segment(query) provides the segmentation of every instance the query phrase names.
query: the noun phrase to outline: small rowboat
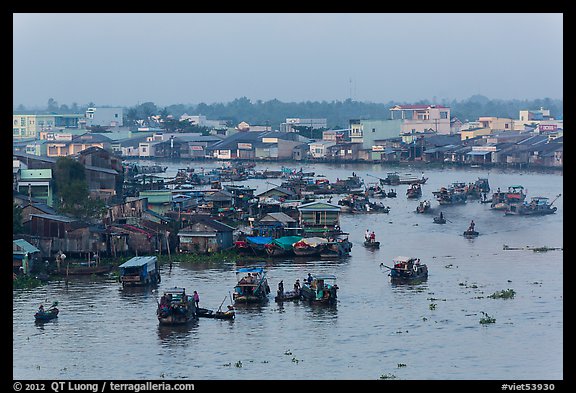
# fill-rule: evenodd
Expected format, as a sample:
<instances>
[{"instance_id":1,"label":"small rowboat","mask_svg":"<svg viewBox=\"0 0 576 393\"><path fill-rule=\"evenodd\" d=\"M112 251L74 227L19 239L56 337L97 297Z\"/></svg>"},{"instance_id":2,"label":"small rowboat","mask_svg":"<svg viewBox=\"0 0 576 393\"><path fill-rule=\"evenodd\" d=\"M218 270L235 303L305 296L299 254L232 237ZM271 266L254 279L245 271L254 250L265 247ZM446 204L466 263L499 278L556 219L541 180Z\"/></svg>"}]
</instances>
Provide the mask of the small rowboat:
<instances>
[{"instance_id":1,"label":"small rowboat","mask_svg":"<svg viewBox=\"0 0 576 393\"><path fill-rule=\"evenodd\" d=\"M469 238L473 238L478 236L480 234L476 231L472 230L468 230L463 233L463 235L464 237Z\"/></svg>"},{"instance_id":2,"label":"small rowboat","mask_svg":"<svg viewBox=\"0 0 576 393\"><path fill-rule=\"evenodd\" d=\"M34 314L35 320L38 322L42 322L54 319L58 317L59 311L56 307L52 307L47 310L49 311L39 311Z\"/></svg>"},{"instance_id":3,"label":"small rowboat","mask_svg":"<svg viewBox=\"0 0 576 393\"><path fill-rule=\"evenodd\" d=\"M434 224L435 223L440 224L444 224L446 223L446 219L445 218L435 217L433 219Z\"/></svg>"},{"instance_id":4,"label":"small rowboat","mask_svg":"<svg viewBox=\"0 0 576 393\"><path fill-rule=\"evenodd\" d=\"M228 310L226 311L214 311L209 309L203 308L197 308L196 310L196 314L199 318L200 317L219 319L234 319L235 317L235 312L233 307L232 306L228 306Z\"/></svg>"},{"instance_id":5,"label":"small rowboat","mask_svg":"<svg viewBox=\"0 0 576 393\"><path fill-rule=\"evenodd\" d=\"M294 291L288 291L284 292L281 294L277 294L277 296L275 296L275 301L278 302L297 300L301 299L300 298L300 293L296 291L292 290Z\"/></svg>"},{"instance_id":6,"label":"small rowboat","mask_svg":"<svg viewBox=\"0 0 576 393\"><path fill-rule=\"evenodd\" d=\"M364 241L364 243L363 243L365 247L372 249L380 248L380 242L378 241Z\"/></svg>"}]
</instances>

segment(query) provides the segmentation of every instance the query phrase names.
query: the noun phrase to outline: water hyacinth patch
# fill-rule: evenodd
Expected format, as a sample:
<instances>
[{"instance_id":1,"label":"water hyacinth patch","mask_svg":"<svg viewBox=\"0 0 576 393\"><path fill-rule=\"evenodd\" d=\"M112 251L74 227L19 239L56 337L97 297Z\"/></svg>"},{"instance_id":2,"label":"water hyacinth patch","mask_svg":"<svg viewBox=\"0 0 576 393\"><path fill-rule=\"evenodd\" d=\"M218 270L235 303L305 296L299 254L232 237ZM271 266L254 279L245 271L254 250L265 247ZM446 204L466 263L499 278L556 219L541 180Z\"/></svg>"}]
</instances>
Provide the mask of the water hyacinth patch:
<instances>
[{"instance_id":1,"label":"water hyacinth patch","mask_svg":"<svg viewBox=\"0 0 576 393\"><path fill-rule=\"evenodd\" d=\"M503 290L496 292L491 295L487 296L487 297L495 299L510 299L514 297L515 293L516 292L512 289L506 289L508 290Z\"/></svg>"}]
</instances>

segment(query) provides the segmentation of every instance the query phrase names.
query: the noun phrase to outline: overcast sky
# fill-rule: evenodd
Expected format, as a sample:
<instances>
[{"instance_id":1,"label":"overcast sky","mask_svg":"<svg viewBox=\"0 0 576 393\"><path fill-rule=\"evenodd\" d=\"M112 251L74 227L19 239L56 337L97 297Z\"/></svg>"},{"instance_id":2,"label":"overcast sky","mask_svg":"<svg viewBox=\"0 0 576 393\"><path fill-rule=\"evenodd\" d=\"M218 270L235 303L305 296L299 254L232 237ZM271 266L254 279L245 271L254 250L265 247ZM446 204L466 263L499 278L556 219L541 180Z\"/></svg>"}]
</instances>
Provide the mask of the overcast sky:
<instances>
[{"instance_id":1,"label":"overcast sky","mask_svg":"<svg viewBox=\"0 0 576 393\"><path fill-rule=\"evenodd\" d=\"M221 14L119 13L14 13L13 18L13 106L46 107L49 97L61 104L132 106L149 101L159 106L221 102L225 103L244 96L252 101L277 99L284 102L357 100L365 102L386 103L392 100L408 103L420 100L465 99L478 93L492 99L563 98L563 15L559 13L422 13L327 13L227 13Z\"/></svg>"}]
</instances>

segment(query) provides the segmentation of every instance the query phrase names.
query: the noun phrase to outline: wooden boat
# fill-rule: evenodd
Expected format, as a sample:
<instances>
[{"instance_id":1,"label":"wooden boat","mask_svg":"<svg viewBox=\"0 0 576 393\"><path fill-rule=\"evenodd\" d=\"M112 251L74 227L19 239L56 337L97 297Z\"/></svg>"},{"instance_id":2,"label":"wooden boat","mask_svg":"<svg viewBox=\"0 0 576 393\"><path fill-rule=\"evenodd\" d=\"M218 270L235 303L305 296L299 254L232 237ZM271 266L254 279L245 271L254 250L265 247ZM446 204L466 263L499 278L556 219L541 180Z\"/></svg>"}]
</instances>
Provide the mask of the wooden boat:
<instances>
[{"instance_id":1,"label":"wooden boat","mask_svg":"<svg viewBox=\"0 0 576 393\"><path fill-rule=\"evenodd\" d=\"M324 249L320 253L320 258L325 259L336 259L349 256L352 247L352 243L346 238L335 238L335 239L328 241L325 245Z\"/></svg>"},{"instance_id":2,"label":"wooden boat","mask_svg":"<svg viewBox=\"0 0 576 393\"><path fill-rule=\"evenodd\" d=\"M526 198L526 194L523 186L519 185L513 185L508 187L508 191L502 193L499 189L492 195L491 202L490 208L494 210L508 210L509 205L523 203Z\"/></svg>"},{"instance_id":3,"label":"wooden boat","mask_svg":"<svg viewBox=\"0 0 576 393\"><path fill-rule=\"evenodd\" d=\"M552 206L553 202L562 194L559 194L550 204L548 201L549 198L545 197L532 197L530 203L509 204L505 212L506 215L541 215L554 214L558 208Z\"/></svg>"},{"instance_id":4,"label":"wooden boat","mask_svg":"<svg viewBox=\"0 0 576 393\"><path fill-rule=\"evenodd\" d=\"M293 244L301 240L302 240L302 236L285 236L273 240L269 243L265 245L266 253L270 256L281 256L294 255L293 248Z\"/></svg>"},{"instance_id":5,"label":"wooden boat","mask_svg":"<svg viewBox=\"0 0 576 393\"><path fill-rule=\"evenodd\" d=\"M453 186L449 187L442 187L437 191L432 192L436 199L440 205L449 205L462 204L466 203L467 197L466 193L464 191L457 188Z\"/></svg>"},{"instance_id":6,"label":"wooden boat","mask_svg":"<svg viewBox=\"0 0 576 393\"><path fill-rule=\"evenodd\" d=\"M56 307L57 303L58 302L54 302L48 309L49 310L40 310L35 313L34 316L36 322L42 322L52 320L58 317L59 311L60 310Z\"/></svg>"},{"instance_id":7,"label":"wooden boat","mask_svg":"<svg viewBox=\"0 0 576 393\"><path fill-rule=\"evenodd\" d=\"M158 320L161 325L182 325L196 319L196 308L193 299L191 295L186 294L185 288L175 287L165 291L157 308L156 312Z\"/></svg>"},{"instance_id":8,"label":"wooden boat","mask_svg":"<svg viewBox=\"0 0 576 393\"><path fill-rule=\"evenodd\" d=\"M158 258L155 256L138 256L130 259L119 266L119 281L122 283L123 287L134 286L157 285L161 280L159 269Z\"/></svg>"},{"instance_id":9,"label":"wooden boat","mask_svg":"<svg viewBox=\"0 0 576 393\"><path fill-rule=\"evenodd\" d=\"M478 236L480 234L477 231L468 229L469 230L467 230L463 232L463 236L467 238L473 238Z\"/></svg>"},{"instance_id":10,"label":"wooden boat","mask_svg":"<svg viewBox=\"0 0 576 393\"><path fill-rule=\"evenodd\" d=\"M406 195L408 199L416 199L422 196L422 191L420 183L412 183L409 187L406 192Z\"/></svg>"},{"instance_id":11,"label":"wooden boat","mask_svg":"<svg viewBox=\"0 0 576 393\"><path fill-rule=\"evenodd\" d=\"M277 293L277 294L274 299L277 302L289 301L298 300L301 298L300 293L301 292L293 290L291 291L286 291L282 293Z\"/></svg>"},{"instance_id":12,"label":"wooden boat","mask_svg":"<svg viewBox=\"0 0 576 393\"><path fill-rule=\"evenodd\" d=\"M364 243L363 243L365 247L371 249L375 249L380 248L380 242L378 241L364 241Z\"/></svg>"},{"instance_id":13,"label":"wooden boat","mask_svg":"<svg viewBox=\"0 0 576 393\"><path fill-rule=\"evenodd\" d=\"M387 195L388 198L393 198L397 197L397 195L396 191L392 190L388 191L386 195Z\"/></svg>"},{"instance_id":14,"label":"wooden boat","mask_svg":"<svg viewBox=\"0 0 576 393\"><path fill-rule=\"evenodd\" d=\"M301 299L316 304L335 304L337 300L337 290L339 289L335 282L336 280L336 276L328 274L322 274L320 275L310 276L312 280L305 280L300 291Z\"/></svg>"},{"instance_id":15,"label":"wooden boat","mask_svg":"<svg viewBox=\"0 0 576 393\"><path fill-rule=\"evenodd\" d=\"M297 242L293 244L293 251L296 256L313 256L320 255L325 248L328 242L327 238L315 237L308 238L304 238Z\"/></svg>"},{"instance_id":16,"label":"wooden boat","mask_svg":"<svg viewBox=\"0 0 576 393\"><path fill-rule=\"evenodd\" d=\"M428 277L428 273L427 264L420 264L420 259L415 257L398 256L393 259L393 267L384 266L390 269L389 275L392 283L399 284L420 282L426 280Z\"/></svg>"},{"instance_id":17,"label":"wooden boat","mask_svg":"<svg viewBox=\"0 0 576 393\"><path fill-rule=\"evenodd\" d=\"M246 239L247 244L252 250L254 254L266 254L266 245L272 242L272 237L258 236L247 236Z\"/></svg>"},{"instance_id":18,"label":"wooden boat","mask_svg":"<svg viewBox=\"0 0 576 393\"><path fill-rule=\"evenodd\" d=\"M430 201L426 200L421 202L420 202L416 209L416 212L419 213L425 213L429 211L431 207L431 205Z\"/></svg>"},{"instance_id":19,"label":"wooden boat","mask_svg":"<svg viewBox=\"0 0 576 393\"><path fill-rule=\"evenodd\" d=\"M380 183L383 185L389 185L410 184L417 183L422 184L427 183L425 182L429 179L423 176L419 178L410 174L406 174L402 176L395 172L388 172L386 178L380 178Z\"/></svg>"},{"instance_id":20,"label":"wooden boat","mask_svg":"<svg viewBox=\"0 0 576 393\"><path fill-rule=\"evenodd\" d=\"M446 219L443 217L438 216L433 218L433 222L439 224L444 224L446 223Z\"/></svg>"},{"instance_id":21,"label":"wooden boat","mask_svg":"<svg viewBox=\"0 0 576 393\"><path fill-rule=\"evenodd\" d=\"M212 309L200 308L200 307L196 309L196 313L197 317L211 318L216 319L235 319L235 311L233 306L229 305L226 311L216 310L218 311L210 310Z\"/></svg>"},{"instance_id":22,"label":"wooden boat","mask_svg":"<svg viewBox=\"0 0 576 393\"><path fill-rule=\"evenodd\" d=\"M244 267L236 270L237 282L234 288L233 299L235 303L257 303L266 301L270 292L270 289L264 269L260 267Z\"/></svg>"}]
</instances>

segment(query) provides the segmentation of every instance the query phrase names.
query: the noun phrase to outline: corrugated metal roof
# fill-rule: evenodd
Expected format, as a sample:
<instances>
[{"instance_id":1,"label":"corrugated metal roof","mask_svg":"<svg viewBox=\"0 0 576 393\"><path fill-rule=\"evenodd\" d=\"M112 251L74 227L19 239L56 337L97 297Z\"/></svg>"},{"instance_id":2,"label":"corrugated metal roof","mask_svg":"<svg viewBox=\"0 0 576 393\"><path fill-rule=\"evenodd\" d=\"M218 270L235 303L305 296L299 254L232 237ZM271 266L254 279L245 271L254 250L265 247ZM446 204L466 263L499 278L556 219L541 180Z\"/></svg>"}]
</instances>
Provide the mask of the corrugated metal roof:
<instances>
[{"instance_id":1,"label":"corrugated metal roof","mask_svg":"<svg viewBox=\"0 0 576 393\"><path fill-rule=\"evenodd\" d=\"M22 249L24 252L29 253L40 252L40 250L30 243L23 239L15 239L17 240L13 240L13 244Z\"/></svg>"}]
</instances>

